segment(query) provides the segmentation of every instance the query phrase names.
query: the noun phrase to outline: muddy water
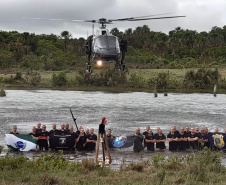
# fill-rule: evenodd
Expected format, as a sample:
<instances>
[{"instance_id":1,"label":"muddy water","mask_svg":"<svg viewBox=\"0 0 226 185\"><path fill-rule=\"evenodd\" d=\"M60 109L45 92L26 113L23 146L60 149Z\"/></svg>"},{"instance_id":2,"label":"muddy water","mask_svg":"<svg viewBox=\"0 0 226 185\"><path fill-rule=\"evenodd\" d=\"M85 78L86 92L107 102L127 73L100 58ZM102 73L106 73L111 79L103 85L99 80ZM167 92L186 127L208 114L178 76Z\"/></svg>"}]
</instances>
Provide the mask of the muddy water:
<instances>
[{"instance_id":1,"label":"muddy water","mask_svg":"<svg viewBox=\"0 0 226 185\"><path fill-rule=\"evenodd\" d=\"M35 90L34 91L18 90L6 90L7 96L0 98L0 145L5 146L4 134L10 132L13 125L18 125L18 133L30 133L32 126L36 126L37 121L47 125L47 130L50 130L53 123L57 123L58 129L62 123L74 124L70 114L69 108L73 110L74 115L77 119L77 123L85 128L93 128L97 131L98 126L103 116L107 117L108 121L107 129L111 128L114 136L121 135L133 135L135 131L136 127L140 127L142 132L149 124L155 133L156 126L161 128L166 135L173 124L178 128L187 126L192 127L196 126L203 127L208 127L211 131L217 126L221 132L226 125L226 95L220 94L215 97L211 94L179 94L169 93L167 97L160 93L156 99L152 93L135 92L121 93L94 92L72 91ZM113 160L113 168L124 161L127 162L141 160L149 158L158 153L152 153L134 154L131 148L117 150L112 152ZM92 158L95 154L93 153L78 153L67 154L73 160L80 160L84 157ZM21 155L38 155L38 152L31 152L28 154L18 154ZM167 151L163 155L172 156L171 152ZM178 152L177 155L184 155Z\"/></svg>"}]
</instances>

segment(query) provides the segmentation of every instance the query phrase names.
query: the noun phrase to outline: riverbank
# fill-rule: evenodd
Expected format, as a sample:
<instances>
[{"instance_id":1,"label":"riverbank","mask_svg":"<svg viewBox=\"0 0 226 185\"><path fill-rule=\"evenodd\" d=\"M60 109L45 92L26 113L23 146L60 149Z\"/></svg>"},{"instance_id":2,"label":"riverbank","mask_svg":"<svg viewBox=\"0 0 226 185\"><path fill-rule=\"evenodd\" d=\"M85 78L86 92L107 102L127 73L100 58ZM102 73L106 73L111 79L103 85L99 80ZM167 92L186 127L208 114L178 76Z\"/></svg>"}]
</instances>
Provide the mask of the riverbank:
<instances>
[{"instance_id":1,"label":"riverbank","mask_svg":"<svg viewBox=\"0 0 226 185\"><path fill-rule=\"evenodd\" d=\"M168 158L159 154L159 153L153 156L149 159L142 160L138 162L127 164L122 164L120 170L112 170L108 167L102 167L94 162L92 159L84 159L80 162L75 161L71 162L61 153L57 155L55 154L48 155L42 154L38 157L31 160L25 157L11 156L7 156L0 158L0 167L1 171L0 176L2 184L66 184L118 184L195 184L225 184L226 168L221 165L220 157L220 153L214 153L209 150L204 150L197 153L193 153L180 157L175 155Z\"/></svg>"},{"instance_id":2,"label":"riverbank","mask_svg":"<svg viewBox=\"0 0 226 185\"><path fill-rule=\"evenodd\" d=\"M85 74L81 69L62 71L37 71L33 72L29 71L24 71L20 69L10 69L8 70L0 71L0 86L6 90L8 89L13 90L37 90L35 89L44 90L56 90L89 91L102 91L119 93L126 92L148 92L153 93L157 92L161 93L165 92L182 93L213 93L213 89L216 82L208 76L204 79L191 79L188 82L186 75L193 70L195 74L198 69L131 69L127 72L117 72L107 69L95 69L92 74ZM219 79L217 89L217 93L222 94L226 94L226 69L222 67L219 71ZM201 76L198 73L197 76Z\"/></svg>"}]
</instances>

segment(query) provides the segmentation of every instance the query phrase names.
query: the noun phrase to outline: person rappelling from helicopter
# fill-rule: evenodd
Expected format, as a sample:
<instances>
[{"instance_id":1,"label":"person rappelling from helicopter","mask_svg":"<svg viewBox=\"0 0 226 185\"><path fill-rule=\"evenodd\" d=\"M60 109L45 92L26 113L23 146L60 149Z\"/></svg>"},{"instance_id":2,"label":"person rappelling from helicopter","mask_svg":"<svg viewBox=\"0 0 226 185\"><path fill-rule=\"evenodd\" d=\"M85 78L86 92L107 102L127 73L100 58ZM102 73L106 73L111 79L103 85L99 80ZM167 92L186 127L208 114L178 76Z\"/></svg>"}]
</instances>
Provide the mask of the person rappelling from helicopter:
<instances>
[{"instance_id":1,"label":"person rappelling from helicopter","mask_svg":"<svg viewBox=\"0 0 226 185\"><path fill-rule=\"evenodd\" d=\"M123 72L125 69L125 64L124 63L125 55L127 51L127 44L128 46L127 40L125 35L123 35L122 39L120 41L119 46L120 44L121 57L121 61L120 65L121 65Z\"/></svg>"},{"instance_id":2,"label":"person rappelling from helicopter","mask_svg":"<svg viewBox=\"0 0 226 185\"><path fill-rule=\"evenodd\" d=\"M85 44L86 51L87 57L87 71L89 71L90 73L91 65L91 60L92 48L93 36L89 36Z\"/></svg>"}]
</instances>

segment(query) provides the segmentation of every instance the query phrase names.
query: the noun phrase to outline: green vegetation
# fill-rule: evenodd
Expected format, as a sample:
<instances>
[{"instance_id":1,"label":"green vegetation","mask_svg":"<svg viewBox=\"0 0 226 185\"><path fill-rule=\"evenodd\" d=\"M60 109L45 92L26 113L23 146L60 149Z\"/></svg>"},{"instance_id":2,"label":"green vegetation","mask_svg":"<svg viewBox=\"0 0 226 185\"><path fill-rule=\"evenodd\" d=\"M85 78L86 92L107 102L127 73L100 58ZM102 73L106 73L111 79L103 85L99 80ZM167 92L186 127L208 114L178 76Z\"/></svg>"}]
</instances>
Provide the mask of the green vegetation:
<instances>
[{"instance_id":1,"label":"green vegetation","mask_svg":"<svg viewBox=\"0 0 226 185\"><path fill-rule=\"evenodd\" d=\"M0 92L0 97L2 97L6 96L6 93L4 89L1 89Z\"/></svg>"},{"instance_id":2,"label":"green vegetation","mask_svg":"<svg viewBox=\"0 0 226 185\"><path fill-rule=\"evenodd\" d=\"M224 184L225 182L226 168L221 165L220 157L220 153L211 153L209 149L205 149L197 153L193 153L180 157L174 156L167 159L159 154L147 160L141 161L137 163L131 163L128 165L123 164L120 170L114 171L107 167L102 167L94 162L92 159L83 159L82 162L70 162L68 159L64 158L62 153L58 154L50 154L52 155L41 154L38 158L34 158L31 160L25 157L15 157L7 156L0 158L0 172L1 183L6 184L75 184L150 184Z\"/></svg>"},{"instance_id":3,"label":"green vegetation","mask_svg":"<svg viewBox=\"0 0 226 185\"><path fill-rule=\"evenodd\" d=\"M28 32L20 33L16 31L8 32L4 31L0 31L0 85L6 88L46 88L59 89L82 90L101 90L121 92L122 91L133 91L162 92L166 91L181 92L212 92L214 84L217 84L218 92L226 93L226 26L222 27L214 27L208 32L198 32L194 30L187 30L178 27L166 34L164 33L151 31L149 27L145 25L133 30L130 28L121 33L117 28L112 28L111 33L121 38L124 33L126 35L129 45L125 61L129 71L123 72L113 70L114 67L110 64L101 69L93 68L93 74L85 74L86 55L84 47L85 38L73 38L71 34L67 31L63 31L60 36L54 35L36 35Z\"/></svg>"}]
</instances>

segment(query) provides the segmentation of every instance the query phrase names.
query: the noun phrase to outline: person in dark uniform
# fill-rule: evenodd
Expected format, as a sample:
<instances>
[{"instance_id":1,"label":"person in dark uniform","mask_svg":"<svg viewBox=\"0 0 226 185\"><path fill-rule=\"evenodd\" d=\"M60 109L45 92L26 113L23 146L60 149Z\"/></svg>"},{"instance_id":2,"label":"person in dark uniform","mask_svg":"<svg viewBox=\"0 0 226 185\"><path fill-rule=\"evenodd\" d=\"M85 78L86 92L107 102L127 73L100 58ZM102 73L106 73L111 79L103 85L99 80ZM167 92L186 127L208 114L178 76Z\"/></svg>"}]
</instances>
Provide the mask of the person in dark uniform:
<instances>
[{"instance_id":1,"label":"person in dark uniform","mask_svg":"<svg viewBox=\"0 0 226 185\"><path fill-rule=\"evenodd\" d=\"M66 124L65 126L65 130L68 132L70 132L70 128L69 124Z\"/></svg>"},{"instance_id":2,"label":"person in dark uniform","mask_svg":"<svg viewBox=\"0 0 226 185\"><path fill-rule=\"evenodd\" d=\"M201 133L199 131L199 127L196 127L195 130L196 135L199 137L200 137Z\"/></svg>"},{"instance_id":3,"label":"person in dark uniform","mask_svg":"<svg viewBox=\"0 0 226 185\"><path fill-rule=\"evenodd\" d=\"M91 61L92 48L93 36L89 36L85 44L86 51L87 57L87 62L88 66L87 64L87 70L90 71L90 68L89 68L91 64L90 59Z\"/></svg>"},{"instance_id":4,"label":"person in dark uniform","mask_svg":"<svg viewBox=\"0 0 226 185\"><path fill-rule=\"evenodd\" d=\"M79 126L77 131L76 132L77 135L80 135L80 130L84 128L81 126Z\"/></svg>"},{"instance_id":5,"label":"person in dark uniform","mask_svg":"<svg viewBox=\"0 0 226 185\"><path fill-rule=\"evenodd\" d=\"M144 149L143 145L143 141L144 137L143 136L140 132L140 128L137 128L136 131L135 137L136 136L134 140L134 144L133 148L134 152L139 152L143 150Z\"/></svg>"},{"instance_id":6,"label":"person in dark uniform","mask_svg":"<svg viewBox=\"0 0 226 185\"><path fill-rule=\"evenodd\" d=\"M157 127L156 132L154 135L155 139L159 134L160 127Z\"/></svg>"},{"instance_id":7,"label":"person in dark uniform","mask_svg":"<svg viewBox=\"0 0 226 185\"><path fill-rule=\"evenodd\" d=\"M9 133L11 134L19 134L17 131L17 126L15 125L14 124L12 132Z\"/></svg>"},{"instance_id":8,"label":"person in dark uniform","mask_svg":"<svg viewBox=\"0 0 226 185\"><path fill-rule=\"evenodd\" d=\"M201 133L198 139L198 149L201 150L205 147L208 147L208 136L209 135L205 134L205 130L203 129L201 129Z\"/></svg>"},{"instance_id":9,"label":"person in dark uniform","mask_svg":"<svg viewBox=\"0 0 226 185\"><path fill-rule=\"evenodd\" d=\"M57 135L59 131L59 130L56 129L56 124L53 124L52 126L52 130L49 131L49 135Z\"/></svg>"},{"instance_id":10,"label":"person in dark uniform","mask_svg":"<svg viewBox=\"0 0 226 185\"><path fill-rule=\"evenodd\" d=\"M191 133L190 129L191 128L187 127L185 128L185 132L184 132L187 138L188 138L188 137ZM190 149L189 141L187 141L186 144L186 149Z\"/></svg>"},{"instance_id":11,"label":"person in dark uniform","mask_svg":"<svg viewBox=\"0 0 226 185\"><path fill-rule=\"evenodd\" d=\"M96 148L97 135L95 133L94 135L94 130L92 127L90 130L90 134L87 135L86 144L86 149L89 151L94 151Z\"/></svg>"},{"instance_id":12,"label":"person in dark uniform","mask_svg":"<svg viewBox=\"0 0 226 185\"><path fill-rule=\"evenodd\" d=\"M192 134L188 135L188 138L190 149L197 150L198 148L198 139L199 135L195 133L195 129L193 128L191 128L191 133Z\"/></svg>"},{"instance_id":13,"label":"person in dark uniform","mask_svg":"<svg viewBox=\"0 0 226 185\"><path fill-rule=\"evenodd\" d=\"M36 131L39 135L40 132L42 132L41 123L37 123Z\"/></svg>"},{"instance_id":14,"label":"person in dark uniform","mask_svg":"<svg viewBox=\"0 0 226 185\"><path fill-rule=\"evenodd\" d=\"M172 127L169 134L167 136L169 143L169 150L172 151L177 151L178 145L178 136L175 132L175 127Z\"/></svg>"},{"instance_id":15,"label":"person in dark uniform","mask_svg":"<svg viewBox=\"0 0 226 185\"><path fill-rule=\"evenodd\" d=\"M84 132L84 129L81 129L80 132L81 133L77 136L76 141L76 149L79 151L84 151L85 149L86 141L87 137Z\"/></svg>"},{"instance_id":16,"label":"person in dark uniform","mask_svg":"<svg viewBox=\"0 0 226 185\"><path fill-rule=\"evenodd\" d=\"M123 68L123 71L125 67L124 63L125 55L127 51L127 44L128 46L127 40L124 34L122 38L120 41L119 46L120 44L121 58L121 63L120 63Z\"/></svg>"},{"instance_id":17,"label":"person in dark uniform","mask_svg":"<svg viewBox=\"0 0 226 185\"><path fill-rule=\"evenodd\" d=\"M165 151L166 147L165 145L166 137L162 132L162 131L163 130L159 129L158 135L157 135L155 139L156 139L156 149Z\"/></svg>"},{"instance_id":18,"label":"person in dark uniform","mask_svg":"<svg viewBox=\"0 0 226 185\"><path fill-rule=\"evenodd\" d=\"M150 126L148 126L147 125L146 130L147 131L143 132L144 140L144 149L146 147L146 143L145 139L149 132L150 128Z\"/></svg>"},{"instance_id":19,"label":"person in dark uniform","mask_svg":"<svg viewBox=\"0 0 226 185\"><path fill-rule=\"evenodd\" d=\"M28 134L31 135L34 139L38 140L39 135L36 131L36 127L35 126L32 128L32 132Z\"/></svg>"},{"instance_id":20,"label":"person in dark uniform","mask_svg":"<svg viewBox=\"0 0 226 185\"><path fill-rule=\"evenodd\" d=\"M65 124L62 124L61 126L61 130L58 131L59 135L67 135L68 133L67 129L66 131L65 128Z\"/></svg>"},{"instance_id":21,"label":"person in dark uniform","mask_svg":"<svg viewBox=\"0 0 226 185\"><path fill-rule=\"evenodd\" d=\"M107 135L105 136L107 136L107 140L108 142L109 148L113 148L113 141L115 138L116 137L112 135L112 133L111 129L108 129Z\"/></svg>"},{"instance_id":22,"label":"person in dark uniform","mask_svg":"<svg viewBox=\"0 0 226 185\"><path fill-rule=\"evenodd\" d=\"M86 128L85 133L87 135L91 134L90 133L90 132L89 128Z\"/></svg>"},{"instance_id":23,"label":"person in dark uniform","mask_svg":"<svg viewBox=\"0 0 226 185\"><path fill-rule=\"evenodd\" d=\"M186 150L188 145L187 136L184 131L184 128L182 128L181 127L180 132L178 136L179 140L178 138L178 150L181 151Z\"/></svg>"},{"instance_id":24,"label":"person in dark uniform","mask_svg":"<svg viewBox=\"0 0 226 185\"><path fill-rule=\"evenodd\" d=\"M74 131L74 127L72 126L70 126L70 129L68 130L70 130L68 134L71 135L71 139L72 143L71 141L69 148L72 150L74 150L76 146L76 140L77 136L75 132Z\"/></svg>"},{"instance_id":25,"label":"person in dark uniform","mask_svg":"<svg viewBox=\"0 0 226 185\"><path fill-rule=\"evenodd\" d=\"M38 141L40 151L43 151L44 147L46 151L49 149L49 143L48 145L49 136L49 132L46 131L46 125L43 125L42 128L42 132L38 133L39 138Z\"/></svg>"},{"instance_id":26,"label":"person in dark uniform","mask_svg":"<svg viewBox=\"0 0 226 185\"><path fill-rule=\"evenodd\" d=\"M147 148L147 151L155 151L154 147L155 143L155 138L153 133L151 129L149 129L148 133L149 134L145 136L145 140Z\"/></svg>"}]
</instances>

